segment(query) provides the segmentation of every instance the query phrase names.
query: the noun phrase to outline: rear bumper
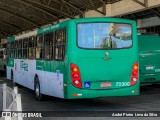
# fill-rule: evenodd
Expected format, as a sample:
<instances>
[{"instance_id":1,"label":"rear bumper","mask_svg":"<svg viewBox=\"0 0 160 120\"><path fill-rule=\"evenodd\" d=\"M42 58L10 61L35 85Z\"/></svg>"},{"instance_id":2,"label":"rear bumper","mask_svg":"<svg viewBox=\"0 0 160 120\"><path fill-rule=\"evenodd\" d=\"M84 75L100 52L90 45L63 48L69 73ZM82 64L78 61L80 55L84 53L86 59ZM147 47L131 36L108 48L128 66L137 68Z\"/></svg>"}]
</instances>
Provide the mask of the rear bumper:
<instances>
[{"instance_id":1,"label":"rear bumper","mask_svg":"<svg viewBox=\"0 0 160 120\"><path fill-rule=\"evenodd\" d=\"M127 87L115 89L102 90L98 90L84 89L80 89L75 87L71 84L68 85L66 91L67 89L67 95L64 97L67 99L74 99L89 98L107 97L110 96L130 96L139 95L140 89L139 90L140 86L138 81L134 86Z\"/></svg>"},{"instance_id":2,"label":"rear bumper","mask_svg":"<svg viewBox=\"0 0 160 120\"><path fill-rule=\"evenodd\" d=\"M142 74L138 77L140 77L140 82L143 83L151 83L160 82L160 73L159 75L155 74Z\"/></svg>"}]
</instances>

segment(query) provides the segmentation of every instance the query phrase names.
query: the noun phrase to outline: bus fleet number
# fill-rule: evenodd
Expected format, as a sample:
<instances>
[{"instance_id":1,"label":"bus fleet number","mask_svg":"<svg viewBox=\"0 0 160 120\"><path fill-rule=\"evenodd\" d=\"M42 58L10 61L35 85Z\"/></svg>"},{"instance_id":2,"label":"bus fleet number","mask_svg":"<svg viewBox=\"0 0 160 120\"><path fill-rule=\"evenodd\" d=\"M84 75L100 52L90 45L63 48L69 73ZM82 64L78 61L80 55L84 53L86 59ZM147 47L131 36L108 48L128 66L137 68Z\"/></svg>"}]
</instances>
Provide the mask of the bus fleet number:
<instances>
[{"instance_id":1,"label":"bus fleet number","mask_svg":"<svg viewBox=\"0 0 160 120\"><path fill-rule=\"evenodd\" d=\"M116 82L116 86L122 86L120 87L126 86L130 86L130 82Z\"/></svg>"}]
</instances>

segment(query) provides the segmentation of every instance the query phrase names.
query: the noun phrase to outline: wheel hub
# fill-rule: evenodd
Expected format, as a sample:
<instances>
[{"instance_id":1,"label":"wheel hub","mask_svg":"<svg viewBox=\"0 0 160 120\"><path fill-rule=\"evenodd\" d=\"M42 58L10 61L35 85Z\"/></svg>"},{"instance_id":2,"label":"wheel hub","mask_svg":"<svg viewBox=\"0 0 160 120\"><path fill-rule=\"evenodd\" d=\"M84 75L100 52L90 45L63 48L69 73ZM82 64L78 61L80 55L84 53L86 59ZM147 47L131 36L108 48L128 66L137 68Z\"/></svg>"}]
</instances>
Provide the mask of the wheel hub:
<instances>
[{"instance_id":1,"label":"wheel hub","mask_svg":"<svg viewBox=\"0 0 160 120\"><path fill-rule=\"evenodd\" d=\"M36 95L39 96L40 90L39 89L39 85L37 83L36 88Z\"/></svg>"}]
</instances>

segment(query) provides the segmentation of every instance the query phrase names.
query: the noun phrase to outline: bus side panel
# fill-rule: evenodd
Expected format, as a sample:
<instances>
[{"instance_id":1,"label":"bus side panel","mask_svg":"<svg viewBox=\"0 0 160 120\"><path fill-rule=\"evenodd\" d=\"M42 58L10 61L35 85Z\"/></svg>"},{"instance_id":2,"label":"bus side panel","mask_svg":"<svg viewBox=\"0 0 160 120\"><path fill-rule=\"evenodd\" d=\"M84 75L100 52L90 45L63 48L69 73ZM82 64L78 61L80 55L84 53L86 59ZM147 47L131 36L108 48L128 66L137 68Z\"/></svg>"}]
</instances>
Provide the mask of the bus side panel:
<instances>
[{"instance_id":1,"label":"bus side panel","mask_svg":"<svg viewBox=\"0 0 160 120\"><path fill-rule=\"evenodd\" d=\"M14 82L15 82L26 87L31 89L34 90L34 81L35 69L34 65L35 67L35 60L30 60L16 59L15 62L15 69L13 75L14 73Z\"/></svg>"},{"instance_id":2,"label":"bus side panel","mask_svg":"<svg viewBox=\"0 0 160 120\"><path fill-rule=\"evenodd\" d=\"M59 63L54 61L38 61L37 59L36 64L36 69L37 67L36 74L38 75L41 86L41 92L46 95L55 96L55 97L64 98L63 81L63 73L60 67L57 66L59 66ZM57 67L55 67L56 65Z\"/></svg>"},{"instance_id":3,"label":"bus side panel","mask_svg":"<svg viewBox=\"0 0 160 120\"><path fill-rule=\"evenodd\" d=\"M140 65L139 64L140 68L140 79L141 83L147 83L160 82L160 61L159 63L160 59L160 46L159 48L160 40L160 36L156 35L140 35L138 36L139 48L139 57L140 63L139 61Z\"/></svg>"},{"instance_id":4,"label":"bus side panel","mask_svg":"<svg viewBox=\"0 0 160 120\"><path fill-rule=\"evenodd\" d=\"M45 71L45 67L46 68L50 66L51 66L51 67L55 65L55 64L52 60L50 65L46 65L45 61L41 60L30 60L16 59L15 61L15 65L16 67L14 71L13 70L14 76L14 81L19 84L31 89L34 90L34 84L35 76L37 75L38 78L40 83L41 89L41 93L42 93L46 95L55 96L55 97L64 98L63 85L63 75L64 74L60 73L60 70L54 71Z\"/></svg>"}]
</instances>

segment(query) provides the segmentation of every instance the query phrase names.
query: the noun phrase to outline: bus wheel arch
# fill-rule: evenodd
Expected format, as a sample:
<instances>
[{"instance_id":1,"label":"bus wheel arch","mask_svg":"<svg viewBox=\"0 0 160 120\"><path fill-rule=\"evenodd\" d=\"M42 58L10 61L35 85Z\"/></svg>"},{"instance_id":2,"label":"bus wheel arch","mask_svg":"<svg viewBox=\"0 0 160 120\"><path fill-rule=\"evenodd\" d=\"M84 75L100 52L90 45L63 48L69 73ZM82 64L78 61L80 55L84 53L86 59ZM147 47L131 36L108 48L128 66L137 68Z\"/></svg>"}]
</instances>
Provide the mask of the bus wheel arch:
<instances>
[{"instance_id":1,"label":"bus wheel arch","mask_svg":"<svg viewBox=\"0 0 160 120\"><path fill-rule=\"evenodd\" d=\"M35 97L37 101L42 101L43 95L41 92L41 87L38 75L35 75L34 82L34 87Z\"/></svg>"}]
</instances>

